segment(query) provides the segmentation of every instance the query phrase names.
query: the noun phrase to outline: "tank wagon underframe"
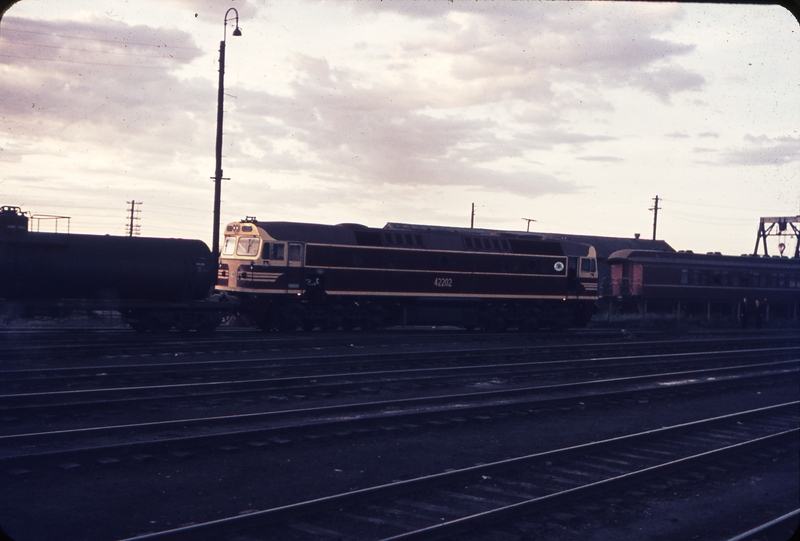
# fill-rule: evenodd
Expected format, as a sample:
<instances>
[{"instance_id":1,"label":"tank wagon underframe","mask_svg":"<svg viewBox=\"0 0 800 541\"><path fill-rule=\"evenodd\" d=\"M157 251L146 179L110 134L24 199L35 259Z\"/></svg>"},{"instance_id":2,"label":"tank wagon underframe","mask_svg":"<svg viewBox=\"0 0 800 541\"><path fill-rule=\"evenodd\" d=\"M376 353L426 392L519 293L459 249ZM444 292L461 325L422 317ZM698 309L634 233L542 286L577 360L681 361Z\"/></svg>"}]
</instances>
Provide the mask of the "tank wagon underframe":
<instances>
[{"instance_id":1,"label":"tank wagon underframe","mask_svg":"<svg viewBox=\"0 0 800 541\"><path fill-rule=\"evenodd\" d=\"M510 327L532 329L542 326L584 325L591 316L597 296L596 263L591 246L538 241L469 230L470 250L463 231L440 228L386 231L355 226L329 226L272 222L228 224L218 275L218 290L236 297L242 304L242 311L263 329L304 327L341 328L372 328L390 325L456 325L495 329ZM389 237L395 246L379 246ZM489 235L483 252L476 250ZM521 248L529 253L514 253Z\"/></svg>"}]
</instances>

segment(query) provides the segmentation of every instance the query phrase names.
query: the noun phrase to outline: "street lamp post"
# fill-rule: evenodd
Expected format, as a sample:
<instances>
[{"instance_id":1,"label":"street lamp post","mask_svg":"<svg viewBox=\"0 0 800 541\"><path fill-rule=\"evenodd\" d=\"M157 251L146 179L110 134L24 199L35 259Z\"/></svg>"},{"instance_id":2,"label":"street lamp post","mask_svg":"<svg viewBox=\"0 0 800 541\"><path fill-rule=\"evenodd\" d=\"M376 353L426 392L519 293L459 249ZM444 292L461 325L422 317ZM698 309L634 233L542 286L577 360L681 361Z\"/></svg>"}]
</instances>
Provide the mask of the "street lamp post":
<instances>
[{"instance_id":1,"label":"street lamp post","mask_svg":"<svg viewBox=\"0 0 800 541\"><path fill-rule=\"evenodd\" d=\"M219 239L220 217L221 188L222 176L222 136L223 114L224 86L225 52L227 25L229 13L233 11L235 15L236 26L232 34L234 36L241 36L241 31L238 25L238 11L234 8L229 8L225 14L223 39L220 43L218 101L217 117L216 140L216 166L214 179L215 183L214 206L214 218L212 246L212 251L215 257L219 257Z\"/></svg>"}]
</instances>

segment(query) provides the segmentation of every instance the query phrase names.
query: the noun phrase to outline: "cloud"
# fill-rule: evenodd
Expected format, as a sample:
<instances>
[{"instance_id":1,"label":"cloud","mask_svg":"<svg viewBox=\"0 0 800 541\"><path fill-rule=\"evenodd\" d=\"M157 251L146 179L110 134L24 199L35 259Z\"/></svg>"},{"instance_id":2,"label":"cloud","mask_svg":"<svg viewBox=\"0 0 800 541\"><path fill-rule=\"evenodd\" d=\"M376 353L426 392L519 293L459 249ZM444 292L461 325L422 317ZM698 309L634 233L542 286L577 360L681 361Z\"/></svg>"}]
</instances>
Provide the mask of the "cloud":
<instances>
[{"instance_id":1,"label":"cloud","mask_svg":"<svg viewBox=\"0 0 800 541\"><path fill-rule=\"evenodd\" d=\"M752 166L769 165L780 165L800 161L800 137L783 136L772 138L765 135L755 136L748 134L743 137L749 145L725 151L721 159L720 165Z\"/></svg>"},{"instance_id":2,"label":"cloud","mask_svg":"<svg viewBox=\"0 0 800 541\"><path fill-rule=\"evenodd\" d=\"M604 17L604 11L588 5L502 3L487 5L467 3L355 3L344 4L336 9L351 10L356 24L366 24L394 11L420 27L386 48L351 44L349 53L328 57L298 49L289 50L284 65L292 80L282 94L253 87L239 87L237 101L226 100L225 134L227 171L240 168L318 179L332 186L387 187L462 186L522 195L573 193L579 188L558 173L564 166L548 166L548 153L589 154L578 159L611 163L621 159L603 155L594 145L616 140L612 136L591 131L569 115L585 116L597 112L614 112L608 89L638 89L665 103L677 94L702 88L703 78L675 62L693 51L695 46L661 38L682 15L682 8L666 7L641 11L620 9L619 16ZM3 37L19 42L3 48L0 66L14 77L4 77L2 110L8 131L23 142L6 151L19 158L30 148L47 149L41 141L57 141L78 156L99 147L115 147L128 168L159 171L184 158L196 162L198 143L210 155L216 85L212 79L187 78L188 66L204 54L191 35L179 30L127 24L109 16L80 22L3 19ZM218 0L195 2L179 0L180 9L195 10L198 20L220 18L231 4L257 13L259 6Z\"/></svg>"},{"instance_id":3,"label":"cloud","mask_svg":"<svg viewBox=\"0 0 800 541\"><path fill-rule=\"evenodd\" d=\"M214 100L213 87L206 81L180 79L176 73L202 55L191 36L181 31L135 26L112 20L79 22L59 21L32 21L11 17L3 17L4 46L0 58L0 69L4 70L2 115L8 130L18 139L30 142L59 138L66 141L82 141L87 145L98 144L156 154L172 154L182 145L187 151L192 143L191 135L199 125L198 115L204 114Z\"/></svg>"},{"instance_id":4,"label":"cloud","mask_svg":"<svg viewBox=\"0 0 800 541\"><path fill-rule=\"evenodd\" d=\"M622 158L611 156L581 156L576 159L587 161L614 163L625 161Z\"/></svg>"},{"instance_id":5,"label":"cloud","mask_svg":"<svg viewBox=\"0 0 800 541\"><path fill-rule=\"evenodd\" d=\"M482 186L493 190L517 193L566 193L576 189L571 184L531 168L528 152L534 149L550 149L557 145L580 145L592 141L605 141L613 138L603 135L589 135L556 130L519 131L510 134L494 119L485 117L472 119L436 114L415 93L380 85L365 89L356 84L357 75L344 70L331 68L326 61L299 56L294 62L298 73L291 97L272 96L244 91L239 93L237 117L241 119L240 138L247 141L240 146L255 149L250 156L237 158L237 166L257 167L259 163L286 170L301 169L316 177L374 185L433 186ZM517 167L500 166L508 158L517 163Z\"/></svg>"}]
</instances>

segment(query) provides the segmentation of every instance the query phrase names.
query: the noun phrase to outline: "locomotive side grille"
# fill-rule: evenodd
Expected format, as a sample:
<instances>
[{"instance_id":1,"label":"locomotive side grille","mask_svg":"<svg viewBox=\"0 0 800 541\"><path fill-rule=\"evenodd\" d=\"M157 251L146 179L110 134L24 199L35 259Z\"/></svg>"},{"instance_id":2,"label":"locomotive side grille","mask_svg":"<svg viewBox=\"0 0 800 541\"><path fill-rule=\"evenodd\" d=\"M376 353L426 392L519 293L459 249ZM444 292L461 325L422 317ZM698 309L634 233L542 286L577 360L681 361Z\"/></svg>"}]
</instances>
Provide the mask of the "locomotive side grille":
<instances>
[{"instance_id":1,"label":"locomotive side grille","mask_svg":"<svg viewBox=\"0 0 800 541\"><path fill-rule=\"evenodd\" d=\"M245 280L253 282L273 283L285 273L280 273L257 271L244 270L239 272L237 275L238 280Z\"/></svg>"}]
</instances>

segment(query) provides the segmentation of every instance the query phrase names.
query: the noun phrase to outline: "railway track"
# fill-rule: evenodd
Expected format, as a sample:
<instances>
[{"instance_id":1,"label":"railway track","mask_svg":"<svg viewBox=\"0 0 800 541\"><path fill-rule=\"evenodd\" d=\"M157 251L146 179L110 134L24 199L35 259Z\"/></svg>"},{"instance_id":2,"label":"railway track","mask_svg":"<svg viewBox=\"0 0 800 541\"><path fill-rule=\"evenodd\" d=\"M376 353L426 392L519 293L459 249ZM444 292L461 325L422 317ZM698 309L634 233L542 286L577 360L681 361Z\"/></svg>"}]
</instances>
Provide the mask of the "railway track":
<instances>
[{"instance_id":1,"label":"railway track","mask_svg":"<svg viewBox=\"0 0 800 541\"><path fill-rule=\"evenodd\" d=\"M272 350L276 351L348 347L354 344L364 348L379 347L388 343L402 343L405 348L422 347L444 343L499 344L525 344L536 347L571 348L579 344L606 348L621 338L643 351L649 346L652 353L657 342L662 347L671 342L677 347L700 341L724 344L732 342L766 344L785 339L796 339L795 333L778 330L751 334L728 330L690 335L683 333L651 331L630 331L611 329L579 329L562 332L521 333L509 332L468 332L456 330L425 330L400 328L375 332L294 332L267 334L252 329L230 328L217 331L211 335L189 334L174 332L162 334L141 334L122 329L58 329L52 330L0 329L0 361L53 361L61 363L75 359L83 361L128 355L134 357L141 357L198 354L237 354Z\"/></svg>"},{"instance_id":2,"label":"railway track","mask_svg":"<svg viewBox=\"0 0 800 541\"><path fill-rule=\"evenodd\" d=\"M675 471L696 469L698 465L719 462L741 453L758 452L775 445L797 451L798 421L798 402L791 402L568 447L408 480L400 481L222 519L134 537L128 541L200 539L232 539L242 533L249 539L311 540L320 538L394 541L444 539L565 504Z\"/></svg>"},{"instance_id":3,"label":"railway track","mask_svg":"<svg viewBox=\"0 0 800 541\"><path fill-rule=\"evenodd\" d=\"M178 417L165 413L163 404L144 416L157 419L119 424L101 420L107 413L92 414L93 425L86 426L86 412L124 411L122 406L144 400L135 396L143 391L163 393L164 389L208 387L204 384L157 385L152 388L114 388L0 395L0 410L6 423L0 438L0 458L78 449L103 448L181 441L191 441L229 438L233 436L296 432L302 430L336 430L336 426L369 425L389 418L409 422L436 415L483 414L517 408L534 408L542 405L594 401L603 398L658 392L667 393L679 387L694 387L729 385L739 380L797 374L800 364L794 348L771 348L767 350L738 350L700 354L667 356L669 361L665 366L663 356L618 358L591 360L558 362L514 363L514 378L505 377L514 384L501 384L500 379L508 364L474 366L444 369L444 375L437 369L394 371L372 371L365 375L350 372L336 376L334 383L322 375L287 378L277 384L274 379L240 381L249 389L242 391L232 382L218 382L226 389L190 397L194 400L236 396L256 402L252 395L266 394L270 409L244 412L240 402L235 412L224 414L226 408L214 407L212 416ZM93 402L65 403L62 398L86 395L114 396ZM285 394L305 403L294 408L285 406ZM162 395L148 399L149 403L158 403L176 398ZM39 428L41 418L47 418L48 430ZM494 385L476 385L490 377ZM752 362L767 355L776 360ZM67 421L58 424L58 416L68 416Z\"/></svg>"},{"instance_id":4,"label":"railway track","mask_svg":"<svg viewBox=\"0 0 800 541\"><path fill-rule=\"evenodd\" d=\"M574 474L573 485L563 487L526 480L546 492L503 483L519 474L483 473L472 491L455 497L464 479L444 475L489 465L502 469L506 461L529 458L533 474L546 477L554 465L597 476L603 469L591 467L595 443L599 453L630 452L663 442L664 464L714 450L700 466L687 459L669 470L667 481L653 481L644 470L663 462L629 462L631 466L592 478L602 498L625 508L636 505L627 492L647 493L651 486L706 486L721 463L741 463L740 471L755 472L760 465L745 457L762 454L788 472L800 470L787 456L797 457L797 418L800 371L796 343L756 337L697 339L645 343L617 341L564 344L525 340L499 343L485 335L477 342L463 332L437 344L411 334L380 335L385 344L370 343L377 335L363 335L367 341L327 347L303 340L302 352L271 348L177 356L169 350L138 364L138 358L114 354L66 368L56 361L27 360L0 368L0 484L19 498L0 503L0 526L16 534L27 520L30 536L11 537L16 541L74 538L107 541L221 522L237 526L208 535L221 539L373 539L352 528L378 528L377 539L436 532L433 538L486 541L533 538L555 540L564 517L584 514L579 509L607 509L579 489L586 475ZM339 521L349 503L319 510L310 502L423 479L442 479L450 500L417 500L414 490L380 500L384 516L364 515L357 505L347 512L361 518ZM473 496L500 503L497 509L538 498L531 511L452 534L439 525L494 510L477 506ZM292 518L266 519L267 527L240 523L238 516L275 516L299 504L313 506ZM693 450L667 442L663 427L696 431L683 438L711 445ZM45 493L50 520L26 519ZM757 430L725 441L725 422ZM773 502L761 514L763 524L790 511ZM758 521L731 528L731 536L755 528ZM720 431L704 437L700 420ZM777 411L787 432L766 417ZM505 490L527 495L518 501L497 492ZM458 516L445 513L447 502L461 510ZM434 520L418 525L415 512ZM95 525L95 516L117 517ZM114 503L121 486L123 502ZM761 423L770 434L756 433Z\"/></svg>"}]
</instances>

